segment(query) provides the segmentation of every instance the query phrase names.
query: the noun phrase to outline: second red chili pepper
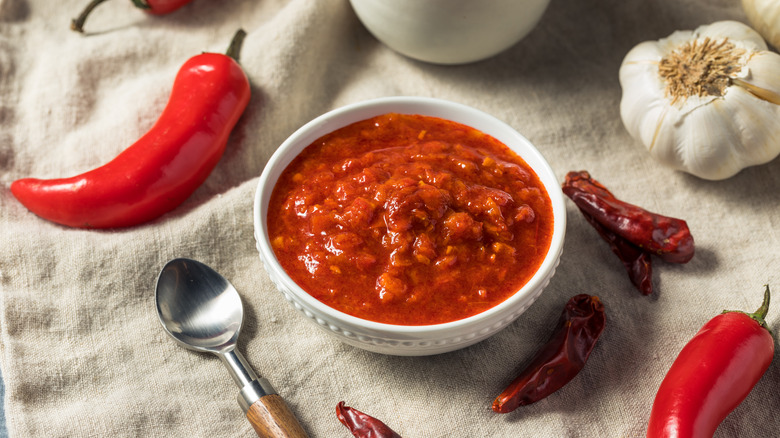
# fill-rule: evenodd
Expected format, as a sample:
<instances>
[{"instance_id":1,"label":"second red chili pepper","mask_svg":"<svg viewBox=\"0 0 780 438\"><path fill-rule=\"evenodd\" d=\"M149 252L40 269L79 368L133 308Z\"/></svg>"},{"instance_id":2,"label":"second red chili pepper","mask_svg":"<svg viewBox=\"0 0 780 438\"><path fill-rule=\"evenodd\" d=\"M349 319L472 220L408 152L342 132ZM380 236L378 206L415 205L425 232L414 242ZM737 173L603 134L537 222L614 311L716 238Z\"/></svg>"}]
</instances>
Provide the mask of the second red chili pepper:
<instances>
[{"instance_id":1,"label":"second red chili pepper","mask_svg":"<svg viewBox=\"0 0 780 438\"><path fill-rule=\"evenodd\" d=\"M151 220L173 209L189 197L207 178L222 156L231 131L241 116L250 99L250 85L247 77L234 57L215 53L203 53L189 59L179 70L167 105L154 126L142 137L107 164L71 178L49 179L24 178L13 182L11 188L13 195L32 212L48 220L71 227L94 228L111 228L132 226ZM235 57L245 33L238 31L228 52Z\"/></svg>"},{"instance_id":2,"label":"second red chili pepper","mask_svg":"<svg viewBox=\"0 0 780 438\"><path fill-rule=\"evenodd\" d=\"M682 349L661 383L652 407L647 433L647 438L711 438L719 425L746 397L768 368L774 356L774 340L764 320L769 307L770 291L767 285L761 307L753 314L736 311L727 311L709 320Z\"/></svg>"},{"instance_id":3,"label":"second red chili pepper","mask_svg":"<svg viewBox=\"0 0 780 438\"><path fill-rule=\"evenodd\" d=\"M492 409L499 413L508 413L523 405L531 404L544 398L561 388L574 378L583 368L591 352L604 329L606 321L604 307L598 297L581 294L573 297L568 301L560 317L556 331L547 343L534 357L531 362L519 375L493 402Z\"/></svg>"}]
</instances>

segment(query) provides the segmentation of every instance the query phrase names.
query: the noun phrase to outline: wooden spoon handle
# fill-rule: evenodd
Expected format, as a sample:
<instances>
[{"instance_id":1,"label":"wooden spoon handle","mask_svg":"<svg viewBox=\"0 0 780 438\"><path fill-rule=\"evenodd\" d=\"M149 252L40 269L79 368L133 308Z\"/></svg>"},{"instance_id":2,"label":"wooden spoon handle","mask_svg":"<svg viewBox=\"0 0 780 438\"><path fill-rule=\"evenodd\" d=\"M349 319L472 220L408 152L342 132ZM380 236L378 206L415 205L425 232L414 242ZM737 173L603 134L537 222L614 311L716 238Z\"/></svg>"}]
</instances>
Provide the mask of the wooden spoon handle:
<instances>
[{"instance_id":1,"label":"wooden spoon handle","mask_svg":"<svg viewBox=\"0 0 780 438\"><path fill-rule=\"evenodd\" d=\"M247 418L255 430L259 437L268 438L308 438L308 436L299 423L282 398L277 394L270 394L262 397L252 404L246 413Z\"/></svg>"}]
</instances>

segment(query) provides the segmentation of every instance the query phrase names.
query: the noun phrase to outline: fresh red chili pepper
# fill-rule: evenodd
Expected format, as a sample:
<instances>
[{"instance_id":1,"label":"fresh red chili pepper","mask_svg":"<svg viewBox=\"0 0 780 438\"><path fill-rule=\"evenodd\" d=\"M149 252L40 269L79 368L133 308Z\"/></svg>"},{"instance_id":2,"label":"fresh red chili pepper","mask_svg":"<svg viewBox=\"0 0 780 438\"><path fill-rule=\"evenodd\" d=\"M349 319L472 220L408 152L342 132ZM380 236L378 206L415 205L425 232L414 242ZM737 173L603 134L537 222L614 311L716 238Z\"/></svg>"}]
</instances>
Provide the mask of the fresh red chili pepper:
<instances>
[{"instance_id":1,"label":"fresh red chili pepper","mask_svg":"<svg viewBox=\"0 0 780 438\"><path fill-rule=\"evenodd\" d=\"M561 388L570 381L582 370L605 326L606 320L603 304L598 297L585 294L580 294L570 298L563 311L554 334L520 374L493 402L492 409L499 413L507 413L515 410L518 406L531 404L544 398Z\"/></svg>"},{"instance_id":2,"label":"fresh red chili pepper","mask_svg":"<svg viewBox=\"0 0 780 438\"><path fill-rule=\"evenodd\" d=\"M173 209L190 196L195 189L203 183L222 156L230 133L246 107L250 97L250 86L246 75L233 57L214 53L203 53L189 59L180 69L175 79L169 101L155 125L142 137L107 164L77 176L67 178L46 180L27 178L14 181L10 190L20 202L37 215L54 222L72 227L93 228L127 227L151 220ZM245 33L241 30L235 36L227 53L236 56Z\"/></svg>"},{"instance_id":3,"label":"fresh red chili pepper","mask_svg":"<svg viewBox=\"0 0 780 438\"><path fill-rule=\"evenodd\" d=\"M635 205L624 202L618 199L600 183L592 178L586 170L579 172L569 172L563 185L563 190L581 210L589 215L610 231L620 236L643 250L659 257L665 261L675 263L686 263L694 256L694 241L686 222L682 220L653 213Z\"/></svg>"},{"instance_id":4,"label":"fresh red chili pepper","mask_svg":"<svg viewBox=\"0 0 780 438\"><path fill-rule=\"evenodd\" d=\"M386 424L375 418L353 408L346 406L344 401L337 403L336 411L339 421L347 427L356 438L401 438L401 436L388 427Z\"/></svg>"},{"instance_id":5,"label":"fresh red chili pepper","mask_svg":"<svg viewBox=\"0 0 780 438\"><path fill-rule=\"evenodd\" d=\"M625 239L607 229L586 212L582 211L585 218L597 231L608 244L624 265L631 281L643 295L651 295L653 290L652 277L652 266L650 254L643 251L638 247L632 244Z\"/></svg>"},{"instance_id":6,"label":"fresh red chili pepper","mask_svg":"<svg viewBox=\"0 0 780 438\"><path fill-rule=\"evenodd\" d=\"M131 0L136 7L145 11L150 14L159 15L170 13L180 8L193 0ZM90 13L99 5L108 0L92 0L78 17L71 22L71 29L78 32L83 32L83 27L86 20Z\"/></svg>"},{"instance_id":7,"label":"fresh red chili pepper","mask_svg":"<svg viewBox=\"0 0 780 438\"><path fill-rule=\"evenodd\" d=\"M770 293L768 285L765 290L763 303L757 311L751 314L737 311L727 311L709 320L683 348L667 373L659 388L651 411L647 434L647 438L710 438L727 415L742 402L769 367L774 355L774 339L764 320L769 307Z\"/></svg>"}]
</instances>

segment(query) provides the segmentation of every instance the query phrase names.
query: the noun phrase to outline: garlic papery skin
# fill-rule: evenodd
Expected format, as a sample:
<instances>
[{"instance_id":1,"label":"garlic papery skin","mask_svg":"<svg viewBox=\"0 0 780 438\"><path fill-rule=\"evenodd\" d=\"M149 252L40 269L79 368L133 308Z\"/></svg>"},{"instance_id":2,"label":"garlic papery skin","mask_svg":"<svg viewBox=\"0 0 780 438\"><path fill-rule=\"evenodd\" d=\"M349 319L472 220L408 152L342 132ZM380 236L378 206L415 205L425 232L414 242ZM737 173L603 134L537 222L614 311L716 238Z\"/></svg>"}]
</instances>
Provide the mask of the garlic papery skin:
<instances>
[{"instance_id":1,"label":"garlic papery skin","mask_svg":"<svg viewBox=\"0 0 780 438\"><path fill-rule=\"evenodd\" d=\"M746 167L765 163L780 155L780 55L769 51L762 37L747 25L734 21L722 21L699 27L692 31L678 31L661 40L642 42L629 51L620 67L619 76L623 93L620 105L621 118L629 134L647 148L651 156L667 166L710 180L721 180L731 177Z\"/></svg>"},{"instance_id":2,"label":"garlic papery skin","mask_svg":"<svg viewBox=\"0 0 780 438\"><path fill-rule=\"evenodd\" d=\"M742 0L742 7L751 25L758 33L776 49L780 49L780 3L776 0Z\"/></svg>"}]
</instances>

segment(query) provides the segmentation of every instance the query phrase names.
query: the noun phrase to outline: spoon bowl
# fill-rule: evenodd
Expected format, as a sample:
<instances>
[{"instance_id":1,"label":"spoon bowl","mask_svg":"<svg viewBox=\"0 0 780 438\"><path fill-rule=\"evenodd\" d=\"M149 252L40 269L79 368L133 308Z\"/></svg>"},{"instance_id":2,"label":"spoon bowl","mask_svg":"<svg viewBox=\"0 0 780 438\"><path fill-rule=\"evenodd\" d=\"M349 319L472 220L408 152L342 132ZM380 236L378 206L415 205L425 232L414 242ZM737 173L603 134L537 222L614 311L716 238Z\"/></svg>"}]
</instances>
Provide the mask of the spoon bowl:
<instances>
[{"instance_id":1,"label":"spoon bowl","mask_svg":"<svg viewBox=\"0 0 780 438\"><path fill-rule=\"evenodd\" d=\"M230 282L205 264L191 259L179 258L170 261L164 266L158 277L155 296L158 317L166 333L180 345L191 350L215 354L222 360L239 388L238 401L251 424L259 436L277 438L306 438L306 434L284 401L276 392L267 380L258 377L244 358L235 348L243 320L243 306L239 294Z\"/></svg>"},{"instance_id":2,"label":"spoon bowl","mask_svg":"<svg viewBox=\"0 0 780 438\"><path fill-rule=\"evenodd\" d=\"M183 347L197 351L215 353L226 353L234 348L239 335L243 319L243 307L239 294L232 284L207 265L193 260L176 259L167 263L161 272L157 283L156 298L158 315L165 331Z\"/></svg>"}]
</instances>

